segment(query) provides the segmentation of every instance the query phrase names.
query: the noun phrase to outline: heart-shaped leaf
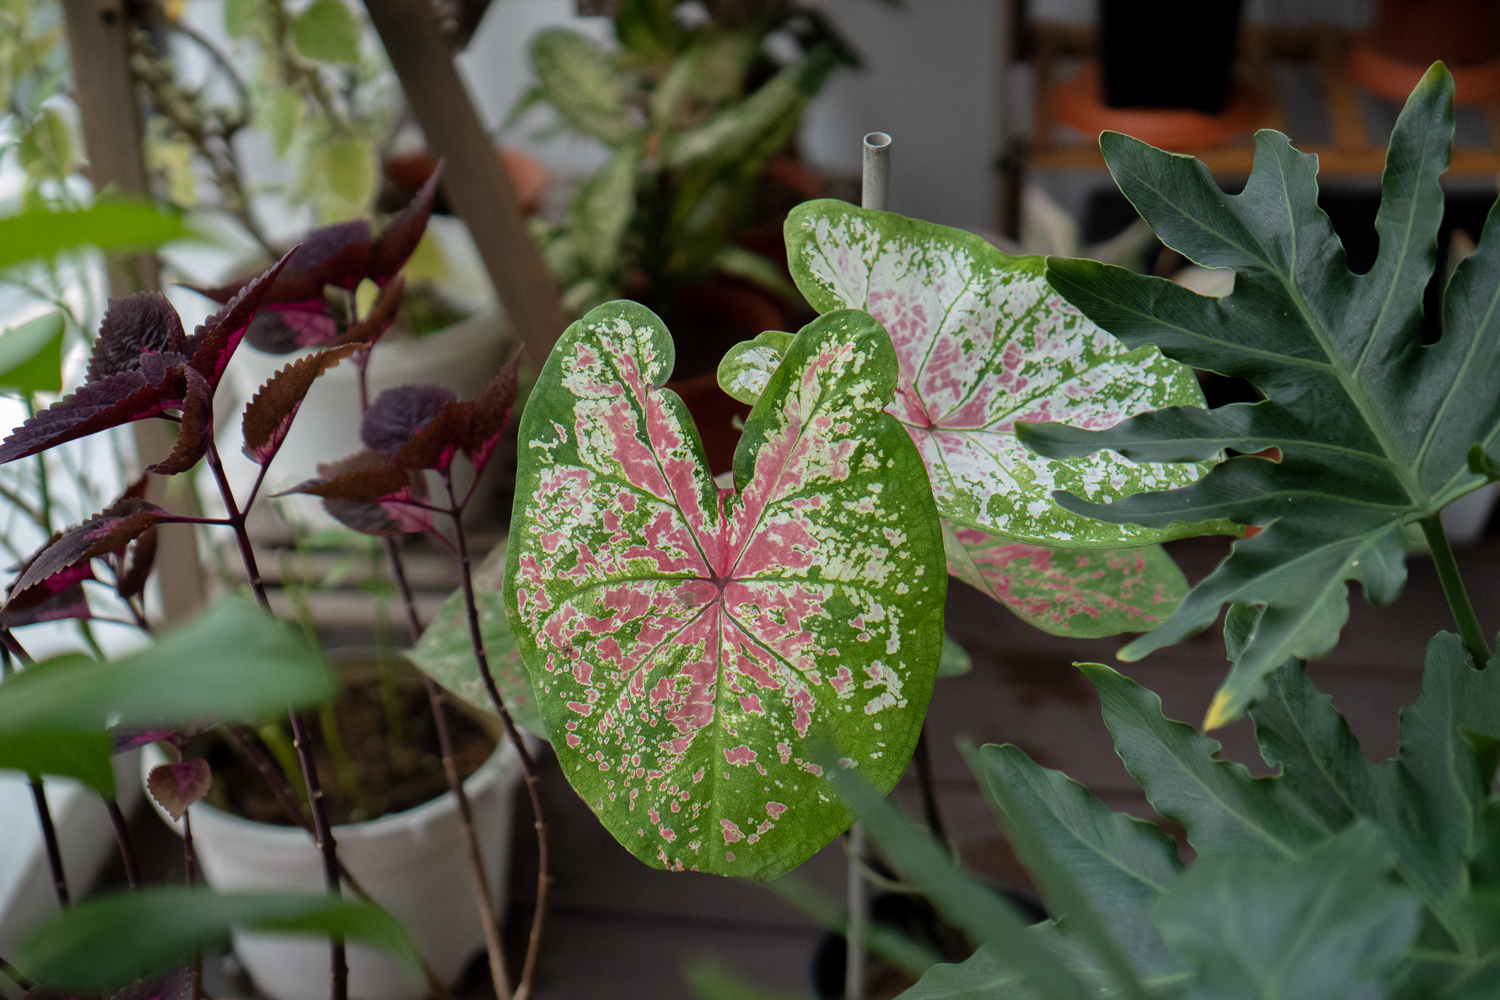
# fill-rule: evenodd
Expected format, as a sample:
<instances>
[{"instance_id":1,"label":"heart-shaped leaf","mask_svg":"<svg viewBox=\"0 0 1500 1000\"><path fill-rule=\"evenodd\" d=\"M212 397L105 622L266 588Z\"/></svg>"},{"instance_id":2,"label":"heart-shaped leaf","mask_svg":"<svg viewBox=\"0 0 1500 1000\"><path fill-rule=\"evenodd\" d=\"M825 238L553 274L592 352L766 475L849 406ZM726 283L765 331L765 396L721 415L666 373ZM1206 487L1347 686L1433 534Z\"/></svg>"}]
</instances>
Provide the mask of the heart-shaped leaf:
<instances>
[{"instance_id":1,"label":"heart-shaped leaf","mask_svg":"<svg viewBox=\"0 0 1500 1000\"><path fill-rule=\"evenodd\" d=\"M721 388L736 400L753 406L767 386L773 373L780 364L795 335L779 331L765 331L752 340L735 344L724 356L717 369L717 380Z\"/></svg>"},{"instance_id":2,"label":"heart-shaped leaf","mask_svg":"<svg viewBox=\"0 0 1500 1000\"><path fill-rule=\"evenodd\" d=\"M529 676L516 645L506 615L503 594L506 549L502 543L474 568L472 579L489 669L515 723L545 740L546 733ZM461 587L448 596L408 657L415 665L455 695L475 707L491 714L495 711L474 656L463 592Z\"/></svg>"},{"instance_id":3,"label":"heart-shaped leaf","mask_svg":"<svg viewBox=\"0 0 1500 1000\"><path fill-rule=\"evenodd\" d=\"M1223 298L1204 298L1168 282L1083 260L1050 260L1049 281L1076 306L1131 347L1155 344L1181 362L1255 382L1266 401L1205 410L1189 405L1149 413L1102 432L1052 425L1020 429L1026 441L1052 455L1075 456L1105 447L1143 461L1202 459L1227 447L1242 452L1190 487L1102 504L1063 494L1058 501L1081 514L1160 527L1185 517L1223 517L1268 528L1244 542L1187 596L1169 622L1121 651L1132 660L1208 627L1226 603L1239 602L1264 608L1209 714L1208 726L1230 722L1264 692L1264 677L1291 657L1316 658L1330 651L1347 616L1347 580L1361 580L1371 604L1396 598L1405 580L1403 525L1435 517L1446 504L1485 482L1466 465L1469 448L1500 443L1500 396L1492 390L1500 373L1500 220L1492 213L1476 253L1460 264L1446 290L1442 338L1424 347L1419 328L1443 211L1440 176L1448 166L1453 142L1452 78L1437 64L1414 90L1391 135L1378 220L1379 254L1367 274L1351 274L1340 242L1317 202L1317 155L1298 153L1279 132L1259 132L1254 170L1241 195L1225 196L1201 164L1109 132L1101 144L1116 181L1163 240L1193 261L1235 271L1235 291Z\"/></svg>"},{"instance_id":4,"label":"heart-shaped leaf","mask_svg":"<svg viewBox=\"0 0 1500 1000\"><path fill-rule=\"evenodd\" d=\"M1066 488L1098 502L1192 483L1207 467L1188 464L1138 465L1110 455L1060 460L1037 457L1014 435L1017 420L1066 419L1082 427L1105 428L1141 411L1204 402L1191 371L1148 347L1131 352L1057 296L1046 284L1042 257L1009 257L978 236L889 213L863 210L839 201L821 200L800 204L788 217L785 228L790 267L799 289L819 312L851 307L869 312L889 330L901 367L896 396L888 411L905 426L925 458L941 515L955 523L1037 544L1117 548L1204 532L1203 518L1187 511L1174 523L1149 528L1107 524L1056 507L1052 491Z\"/></svg>"},{"instance_id":5,"label":"heart-shaped leaf","mask_svg":"<svg viewBox=\"0 0 1500 1000\"><path fill-rule=\"evenodd\" d=\"M281 369L266 382L247 405L242 418L243 452L260 465L266 465L273 459L289 431L307 393L316 379L357 350L366 348L364 344L347 344L304 357Z\"/></svg>"},{"instance_id":6,"label":"heart-shaped leaf","mask_svg":"<svg viewBox=\"0 0 1500 1000\"><path fill-rule=\"evenodd\" d=\"M1059 636L1102 637L1129 631L1150 631L1169 616L1188 589L1182 573L1160 545L1136 549L1060 549L1028 544L944 522L944 539L949 573L989 596L1036 628Z\"/></svg>"},{"instance_id":7,"label":"heart-shaped leaf","mask_svg":"<svg viewBox=\"0 0 1500 1000\"><path fill-rule=\"evenodd\" d=\"M796 866L850 823L850 812L834 800L808 745L819 737L840 747L853 767L884 792L899 780L915 743L940 659L946 581L937 518L921 458L900 426L883 412L894 392L897 370L889 338L873 319L854 310L827 314L800 332L749 418L735 455L734 488L716 489L685 405L663 386L673 366L672 340L659 318L636 303L614 302L597 308L569 328L549 358L523 416L516 506L508 554L506 597L510 619L566 776L611 832L639 858L658 867L772 877Z\"/></svg>"},{"instance_id":8,"label":"heart-shaped leaf","mask_svg":"<svg viewBox=\"0 0 1500 1000\"><path fill-rule=\"evenodd\" d=\"M180 820L192 805L200 801L207 795L212 783L212 776L208 763L200 757L175 763L158 765L149 772L146 784L151 795L174 820Z\"/></svg>"}]
</instances>

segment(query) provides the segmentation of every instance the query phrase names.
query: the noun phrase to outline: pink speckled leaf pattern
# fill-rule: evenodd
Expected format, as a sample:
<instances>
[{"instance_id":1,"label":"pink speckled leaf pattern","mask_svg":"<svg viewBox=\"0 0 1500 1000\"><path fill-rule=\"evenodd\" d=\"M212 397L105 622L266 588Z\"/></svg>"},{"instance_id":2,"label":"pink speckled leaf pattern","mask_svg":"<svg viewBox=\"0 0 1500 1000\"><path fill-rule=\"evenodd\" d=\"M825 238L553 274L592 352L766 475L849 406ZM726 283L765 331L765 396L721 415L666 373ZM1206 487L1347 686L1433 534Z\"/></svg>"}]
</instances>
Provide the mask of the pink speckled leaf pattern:
<instances>
[{"instance_id":1,"label":"pink speckled leaf pattern","mask_svg":"<svg viewBox=\"0 0 1500 1000\"><path fill-rule=\"evenodd\" d=\"M1055 294L1044 281L1044 257L1010 257L973 234L831 200L800 204L785 225L791 271L800 290L821 313L844 308L864 309L883 323L891 335L902 370L890 412L907 428L926 461L941 515L956 523L1033 543L1079 547L1130 546L1205 532L1201 527L1179 524L1161 528L1108 524L1064 511L1050 499L1056 489L1105 503L1136 492L1177 488L1198 479L1208 465L1134 464L1109 451L1083 459L1051 460L1033 454L1014 436L1015 421L1059 421L1088 429L1107 428L1136 413L1176 405L1204 405L1191 370L1150 348L1130 351Z\"/></svg>"},{"instance_id":2,"label":"pink speckled leaf pattern","mask_svg":"<svg viewBox=\"0 0 1500 1000\"><path fill-rule=\"evenodd\" d=\"M516 506L508 552L506 598L510 621L565 775L614 836L653 866L770 878L792 869L844 829L852 819L812 760L814 744L832 745L873 785L888 791L902 775L918 735L940 659L946 577L939 523L922 461L903 429L883 411L895 390L896 362L888 335L866 314L845 310L823 316L798 334L749 418L736 453L733 489L715 487L686 407L664 384L674 363L670 335L654 314L634 303L614 301L592 311L564 334L543 371L522 419Z\"/></svg>"},{"instance_id":3,"label":"pink speckled leaf pattern","mask_svg":"<svg viewBox=\"0 0 1500 1000\"><path fill-rule=\"evenodd\" d=\"M1129 549L1062 549L1028 544L946 522L942 525L949 573L986 594L1036 628L1056 635L1091 638L1153 630L1170 615L1189 588L1182 573L1160 545Z\"/></svg>"}]
</instances>

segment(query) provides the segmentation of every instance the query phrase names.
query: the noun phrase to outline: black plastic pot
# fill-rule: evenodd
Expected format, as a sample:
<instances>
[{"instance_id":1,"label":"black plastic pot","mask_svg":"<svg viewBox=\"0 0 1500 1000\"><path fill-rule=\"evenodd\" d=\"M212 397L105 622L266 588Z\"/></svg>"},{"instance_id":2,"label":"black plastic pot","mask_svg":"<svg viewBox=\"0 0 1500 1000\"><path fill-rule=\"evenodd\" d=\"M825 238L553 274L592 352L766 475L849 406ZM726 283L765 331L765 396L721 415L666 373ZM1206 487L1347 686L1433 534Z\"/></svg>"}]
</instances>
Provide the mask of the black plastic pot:
<instances>
[{"instance_id":1,"label":"black plastic pot","mask_svg":"<svg viewBox=\"0 0 1500 1000\"><path fill-rule=\"evenodd\" d=\"M970 953L962 933L945 923L926 899L915 895L887 892L876 894L870 901L870 920L930 948L948 962L962 962ZM822 1000L842 1000L845 994L847 943L843 934L828 932L820 939L811 964L811 984L814 996ZM1039 900L1030 895L997 883L990 886L1008 898L1026 919L1036 923L1046 920L1047 914ZM872 973L870 986L878 990L882 960L871 953Z\"/></svg>"},{"instance_id":2,"label":"black plastic pot","mask_svg":"<svg viewBox=\"0 0 1500 1000\"><path fill-rule=\"evenodd\" d=\"M1100 43L1105 105L1116 108L1163 108L1192 110L1212 115L1222 112L1227 101L1243 0L1100 0Z\"/></svg>"}]
</instances>

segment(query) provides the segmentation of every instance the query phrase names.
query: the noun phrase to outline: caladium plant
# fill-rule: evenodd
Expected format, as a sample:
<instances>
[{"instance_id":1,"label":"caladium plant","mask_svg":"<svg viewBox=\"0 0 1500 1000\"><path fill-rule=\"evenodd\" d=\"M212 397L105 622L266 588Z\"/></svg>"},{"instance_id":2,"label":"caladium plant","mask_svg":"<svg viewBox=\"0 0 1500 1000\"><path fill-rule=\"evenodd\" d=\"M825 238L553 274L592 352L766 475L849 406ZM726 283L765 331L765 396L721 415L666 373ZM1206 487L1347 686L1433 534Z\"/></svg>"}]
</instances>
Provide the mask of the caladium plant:
<instances>
[{"instance_id":1,"label":"caladium plant","mask_svg":"<svg viewBox=\"0 0 1500 1000\"><path fill-rule=\"evenodd\" d=\"M843 748L844 762L884 790L899 780L914 746L938 666L946 585L936 511L920 456L903 429L884 412L896 390L898 367L890 339L875 320L851 309L827 314L797 334L746 422L729 488L714 485L691 419L677 395L661 387L673 369L673 341L656 315L635 303L601 305L568 329L548 360L522 419L516 505L508 551L506 599L512 625L565 775L614 836L638 857L657 867L772 877L793 868L846 826L851 814L831 796L811 747L819 738Z\"/></svg>"},{"instance_id":2,"label":"caladium plant","mask_svg":"<svg viewBox=\"0 0 1500 1000\"><path fill-rule=\"evenodd\" d=\"M1165 281L1082 260L1049 259L1048 280L1076 307L1133 349L1156 345L1170 358L1255 383L1266 399L1207 410L1193 404L1164 407L1104 429L1056 422L1020 426L1021 438L1044 454L1074 458L1107 449L1143 462L1202 460L1229 448L1238 454L1193 484L1103 502L1071 487L1057 495L1060 505L1081 515L1160 529L1183 520L1222 517L1266 529L1236 545L1218 569L1195 587L1164 626L1128 645L1121 655L1131 660L1209 627L1227 602L1255 605L1261 613L1207 717L1209 727L1232 721L1263 694L1266 676L1291 656L1316 658L1330 651L1347 616L1347 580L1358 580L1371 604L1389 603L1405 584L1405 525L1420 524L1431 545L1466 642L1480 664L1489 654L1460 584L1438 516L1444 505L1495 478L1484 460L1500 442L1500 400L1492 390L1500 368L1500 242L1492 213L1476 253L1459 265L1445 291L1443 336L1433 345L1421 343L1422 298L1434 266L1443 197L1439 179L1452 156L1452 77L1435 65L1414 91L1392 132L1379 215L1380 252L1367 274L1352 274L1327 217L1317 206L1316 155L1297 152L1279 132L1260 131L1254 169L1242 194L1224 195L1201 164L1110 132L1100 142L1116 182L1167 245L1204 266L1234 269L1235 289L1226 298L1204 298Z\"/></svg>"}]
</instances>

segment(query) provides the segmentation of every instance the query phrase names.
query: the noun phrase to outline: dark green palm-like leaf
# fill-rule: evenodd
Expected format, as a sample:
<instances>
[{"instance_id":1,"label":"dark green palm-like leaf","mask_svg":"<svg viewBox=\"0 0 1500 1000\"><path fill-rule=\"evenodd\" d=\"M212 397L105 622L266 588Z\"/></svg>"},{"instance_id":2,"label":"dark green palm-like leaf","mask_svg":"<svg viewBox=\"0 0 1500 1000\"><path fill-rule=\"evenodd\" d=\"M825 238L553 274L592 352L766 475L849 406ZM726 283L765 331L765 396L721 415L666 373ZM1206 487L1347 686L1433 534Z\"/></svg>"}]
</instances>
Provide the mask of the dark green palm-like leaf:
<instances>
[{"instance_id":1,"label":"dark green palm-like leaf","mask_svg":"<svg viewBox=\"0 0 1500 1000\"><path fill-rule=\"evenodd\" d=\"M1258 132L1255 168L1242 195L1224 195L1201 164L1109 132L1100 141L1117 183L1165 243L1199 264L1236 271L1235 290L1227 298L1205 298L1162 280L1083 260L1049 260L1048 278L1061 295L1132 348L1151 343L1176 360L1255 383L1267 399L1213 410L1182 406L1144 414L1097 433L1045 423L1017 429L1028 443L1050 457L1073 457L1108 448L1142 462L1202 460L1228 447L1240 453L1191 486L1097 505L1059 494L1066 509L1112 521L1150 526L1222 517L1268 528L1235 546L1229 558L1189 594L1165 625L1127 645L1121 656L1132 660L1208 627L1225 603L1239 602L1264 608L1207 718L1210 727L1234 720L1264 692L1264 677L1290 657L1315 658L1330 651L1347 616L1347 580L1361 581L1372 604L1393 601L1405 580L1402 526L1428 517L1484 482L1465 462L1471 445L1500 449L1500 309L1500 224L1493 212L1477 253L1460 265L1446 292L1444 335L1430 347L1420 343L1422 295L1433 268L1443 199L1438 180L1450 160L1453 130L1451 76L1439 65L1429 71L1413 93L1392 134L1377 223L1381 252L1368 274L1353 275L1327 217L1317 206L1316 156L1297 152L1279 132Z\"/></svg>"},{"instance_id":2,"label":"dark green palm-like leaf","mask_svg":"<svg viewBox=\"0 0 1500 1000\"><path fill-rule=\"evenodd\" d=\"M1157 909L1159 926L1168 943L1187 960L1195 974L1190 1000L1351 1000L1382 995L1369 990L1405 955L1419 927L1418 907L1407 891L1382 877L1390 847L1374 825L1359 823L1296 859L1279 861L1249 854L1219 856L1198 861L1177 881Z\"/></svg>"}]
</instances>

